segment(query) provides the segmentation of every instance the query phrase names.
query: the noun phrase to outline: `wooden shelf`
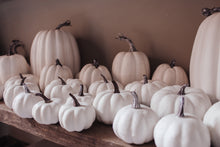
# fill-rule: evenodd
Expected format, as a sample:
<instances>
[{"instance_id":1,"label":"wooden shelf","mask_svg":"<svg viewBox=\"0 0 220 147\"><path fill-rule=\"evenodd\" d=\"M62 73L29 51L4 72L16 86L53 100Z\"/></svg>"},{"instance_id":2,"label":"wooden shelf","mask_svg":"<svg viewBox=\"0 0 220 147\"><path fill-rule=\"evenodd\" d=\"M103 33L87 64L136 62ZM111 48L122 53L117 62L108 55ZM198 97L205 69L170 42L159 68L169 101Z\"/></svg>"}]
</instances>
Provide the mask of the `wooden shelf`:
<instances>
[{"instance_id":1,"label":"wooden shelf","mask_svg":"<svg viewBox=\"0 0 220 147\"><path fill-rule=\"evenodd\" d=\"M112 146L117 147L121 146L126 147L134 147L137 145L132 145L124 143L124 142L117 137L115 135L113 131L111 126L105 125L98 122L94 122L93 126L87 130L77 133L79 132L69 132L61 128L59 124L51 125L43 125L39 124L33 119L25 119L21 118L18 116L10 109L5 105L3 101L0 101L0 122L13 126L19 129L34 135L45 139L61 145L68 146L72 146L77 144L77 146L107 146ZM148 143L149 144L138 145L138 147L155 147L153 140L152 142Z\"/></svg>"}]
</instances>

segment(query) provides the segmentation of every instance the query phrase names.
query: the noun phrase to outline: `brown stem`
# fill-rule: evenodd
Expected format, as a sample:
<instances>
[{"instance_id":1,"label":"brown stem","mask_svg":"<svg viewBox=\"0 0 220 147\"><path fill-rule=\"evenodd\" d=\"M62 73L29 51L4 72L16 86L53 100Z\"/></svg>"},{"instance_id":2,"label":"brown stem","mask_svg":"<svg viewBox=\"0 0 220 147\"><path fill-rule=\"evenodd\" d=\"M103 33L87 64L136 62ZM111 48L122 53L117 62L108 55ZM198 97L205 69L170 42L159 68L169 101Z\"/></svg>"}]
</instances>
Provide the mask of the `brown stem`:
<instances>
[{"instance_id":1,"label":"brown stem","mask_svg":"<svg viewBox=\"0 0 220 147\"><path fill-rule=\"evenodd\" d=\"M180 117L184 117L184 97L182 96L180 100L180 106L179 111L177 115Z\"/></svg>"},{"instance_id":2,"label":"brown stem","mask_svg":"<svg viewBox=\"0 0 220 147\"><path fill-rule=\"evenodd\" d=\"M220 7L212 7L214 8L209 9L211 8L203 8L202 11L202 15L206 16L207 17L213 14L213 13L220 12Z\"/></svg>"},{"instance_id":3,"label":"brown stem","mask_svg":"<svg viewBox=\"0 0 220 147\"><path fill-rule=\"evenodd\" d=\"M112 81L114 88L114 93L120 93L119 88L116 82L114 80Z\"/></svg>"},{"instance_id":4,"label":"brown stem","mask_svg":"<svg viewBox=\"0 0 220 147\"><path fill-rule=\"evenodd\" d=\"M24 44L19 40L12 40L12 41L14 44L14 53L19 53L17 51L17 47L20 47L24 48Z\"/></svg>"},{"instance_id":5,"label":"brown stem","mask_svg":"<svg viewBox=\"0 0 220 147\"><path fill-rule=\"evenodd\" d=\"M44 98L42 99L46 102L44 103L51 103L53 101L51 100L41 93L37 93L34 95L39 96L42 98Z\"/></svg>"},{"instance_id":6,"label":"brown stem","mask_svg":"<svg viewBox=\"0 0 220 147\"><path fill-rule=\"evenodd\" d=\"M24 85L24 83L26 79L26 77L22 78L20 85L20 86Z\"/></svg>"},{"instance_id":7,"label":"brown stem","mask_svg":"<svg viewBox=\"0 0 220 147\"><path fill-rule=\"evenodd\" d=\"M26 84L23 84L25 91L25 93L31 93L31 92L27 86Z\"/></svg>"},{"instance_id":8,"label":"brown stem","mask_svg":"<svg viewBox=\"0 0 220 147\"><path fill-rule=\"evenodd\" d=\"M71 22L72 21L68 20L63 23L58 25L56 28L58 30L63 27L66 26L71 26Z\"/></svg>"},{"instance_id":9,"label":"brown stem","mask_svg":"<svg viewBox=\"0 0 220 147\"><path fill-rule=\"evenodd\" d=\"M131 93L133 97L133 102L132 107L135 109L140 109L141 107L138 101L138 97L135 91L132 91Z\"/></svg>"},{"instance_id":10,"label":"brown stem","mask_svg":"<svg viewBox=\"0 0 220 147\"><path fill-rule=\"evenodd\" d=\"M177 94L178 95L185 95L185 88L189 86L186 84L182 86Z\"/></svg>"},{"instance_id":11,"label":"brown stem","mask_svg":"<svg viewBox=\"0 0 220 147\"><path fill-rule=\"evenodd\" d=\"M83 84L80 84L80 90L78 95L80 96L84 96L83 90L84 88Z\"/></svg>"},{"instance_id":12,"label":"brown stem","mask_svg":"<svg viewBox=\"0 0 220 147\"><path fill-rule=\"evenodd\" d=\"M144 84L147 84L148 83L148 79L147 75L143 75L144 79Z\"/></svg>"},{"instance_id":13,"label":"brown stem","mask_svg":"<svg viewBox=\"0 0 220 147\"><path fill-rule=\"evenodd\" d=\"M76 98L75 96L70 93L69 94L73 99L75 104L74 105L75 107L80 106L80 104Z\"/></svg>"},{"instance_id":14,"label":"brown stem","mask_svg":"<svg viewBox=\"0 0 220 147\"><path fill-rule=\"evenodd\" d=\"M66 85L66 83L59 75L58 77L61 81L62 85Z\"/></svg>"},{"instance_id":15,"label":"brown stem","mask_svg":"<svg viewBox=\"0 0 220 147\"><path fill-rule=\"evenodd\" d=\"M176 61L177 60L173 59L170 64L170 67L173 68L175 66L176 62Z\"/></svg>"},{"instance_id":16,"label":"brown stem","mask_svg":"<svg viewBox=\"0 0 220 147\"><path fill-rule=\"evenodd\" d=\"M19 73L20 78L23 79L24 78L22 74L23 73Z\"/></svg>"},{"instance_id":17,"label":"brown stem","mask_svg":"<svg viewBox=\"0 0 220 147\"><path fill-rule=\"evenodd\" d=\"M134 45L134 44L131 39L128 38L122 34L119 34L116 38L116 39L123 40L124 40L129 44L130 52L134 52L137 51L137 50Z\"/></svg>"},{"instance_id":18,"label":"brown stem","mask_svg":"<svg viewBox=\"0 0 220 147\"><path fill-rule=\"evenodd\" d=\"M93 59L93 67L94 65L97 69L99 66L99 64L97 60L95 59Z\"/></svg>"},{"instance_id":19,"label":"brown stem","mask_svg":"<svg viewBox=\"0 0 220 147\"><path fill-rule=\"evenodd\" d=\"M56 65L60 65L62 68L62 65L59 60L60 59L56 59Z\"/></svg>"},{"instance_id":20,"label":"brown stem","mask_svg":"<svg viewBox=\"0 0 220 147\"><path fill-rule=\"evenodd\" d=\"M108 80L106 78L103 74L100 74L102 77L105 83L108 83Z\"/></svg>"}]
</instances>

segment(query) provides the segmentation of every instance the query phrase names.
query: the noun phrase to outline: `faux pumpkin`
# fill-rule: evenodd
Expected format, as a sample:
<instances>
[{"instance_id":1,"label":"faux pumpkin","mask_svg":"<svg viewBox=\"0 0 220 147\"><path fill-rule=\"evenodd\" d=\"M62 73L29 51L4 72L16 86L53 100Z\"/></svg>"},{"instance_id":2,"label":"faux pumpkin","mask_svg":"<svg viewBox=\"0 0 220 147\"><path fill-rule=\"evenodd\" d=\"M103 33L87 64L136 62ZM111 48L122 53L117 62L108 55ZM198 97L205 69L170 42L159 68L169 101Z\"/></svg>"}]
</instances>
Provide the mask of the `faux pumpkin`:
<instances>
[{"instance_id":1,"label":"faux pumpkin","mask_svg":"<svg viewBox=\"0 0 220 147\"><path fill-rule=\"evenodd\" d=\"M194 88L183 86L177 85L173 85L175 86L168 86L161 89L154 94L151 100L151 108L157 113L159 117L162 117L169 114L173 113L177 113L179 106L179 98L180 96L184 96L185 98L185 102L186 104L184 110L185 108L186 113L194 114L196 116L200 119L203 119L205 113L211 106L211 102L209 98L202 90Z\"/></svg>"},{"instance_id":2,"label":"faux pumpkin","mask_svg":"<svg viewBox=\"0 0 220 147\"><path fill-rule=\"evenodd\" d=\"M52 124L56 124L58 121L59 120L58 117L59 110L62 104L63 104L63 100L59 98L50 98L50 99L46 97L46 96L41 93L36 93L36 96L40 96L43 100L40 101L33 106L32 111L32 115L35 121L36 121L40 124L45 124L47 125Z\"/></svg>"},{"instance_id":3,"label":"faux pumpkin","mask_svg":"<svg viewBox=\"0 0 220 147\"><path fill-rule=\"evenodd\" d=\"M88 92L94 96L95 96L100 92L107 90L114 90L114 87L111 81L106 79L104 75L102 73L101 76L103 79L103 80L96 81L92 83L89 87ZM120 83L116 81L116 82L119 87L119 89L123 89L123 87Z\"/></svg>"},{"instance_id":4,"label":"faux pumpkin","mask_svg":"<svg viewBox=\"0 0 220 147\"><path fill-rule=\"evenodd\" d=\"M139 104L138 99L136 92L132 92L132 94L134 98L132 106L128 105L120 109L117 113L113 122L113 130L116 135L117 136L121 139L127 143L132 144L141 144L146 143L152 140L153 140L153 134L154 128L159 118L155 112L147 106Z\"/></svg>"},{"instance_id":5,"label":"faux pumpkin","mask_svg":"<svg viewBox=\"0 0 220 147\"><path fill-rule=\"evenodd\" d=\"M149 106L150 106L151 99L154 93L161 89L162 88L166 86L166 84L165 83L160 81L156 81L148 80L147 75L144 75L144 80L140 81L135 81L126 85L125 90L131 91L135 91L137 94L139 99L139 103Z\"/></svg>"},{"instance_id":6,"label":"faux pumpkin","mask_svg":"<svg viewBox=\"0 0 220 147\"><path fill-rule=\"evenodd\" d=\"M141 80L141 76L144 74L146 74L149 78L150 74L150 67L148 57L142 52L137 50L131 40L125 36L121 35L120 35L116 38L120 40L124 40L129 43L130 48L129 52L119 52L115 57L112 64L112 71L113 79L120 82L123 86L127 85L127 84L132 82Z\"/></svg>"},{"instance_id":7,"label":"faux pumpkin","mask_svg":"<svg viewBox=\"0 0 220 147\"><path fill-rule=\"evenodd\" d=\"M202 121L193 115L189 114L184 114L184 97L181 97L181 103L178 114L170 114L166 116L159 120L154 129L154 141L157 147L210 147L211 143L210 142L210 134L208 128L204 125Z\"/></svg>"},{"instance_id":8,"label":"faux pumpkin","mask_svg":"<svg viewBox=\"0 0 220 147\"><path fill-rule=\"evenodd\" d=\"M2 83L4 84L9 78L19 74L20 73L28 73L30 72L30 68L26 60L22 55L16 54L14 53L16 45L12 44L9 49L7 55L0 56L0 83Z\"/></svg>"},{"instance_id":9,"label":"faux pumpkin","mask_svg":"<svg viewBox=\"0 0 220 147\"><path fill-rule=\"evenodd\" d=\"M79 76L79 78L88 88L91 84L92 83L96 81L102 80L102 77L99 75L102 74L106 77L107 80L112 80L111 75L109 71L105 66L101 65L100 66L98 62L96 62L98 61L94 59L92 64L90 63L85 65L81 70Z\"/></svg>"},{"instance_id":10,"label":"faux pumpkin","mask_svg":"<svg viewBox=\"0 0 220 147\"><path fill-rule=\"evenodd\" d=\"M206 16L209 16L201 23L199 27L195 38L191 55L190 64L190 83L192 87L201 89L206 93L208 94L212 102L213 103L214 103L219 100L220 100L220 89L219 91L220 84L219 69L219 65L220 59L219 61L220 41L219 43L220 36L219 32L220 30L219 25L220 27L220 17L219 8L215 8L211 9L205 8L207 9L203 9L203 13L208 15ZM214 13L214 12L218 12L219 13Z\"/></svg>"},{"instance_id":11,"label":"faux pumpkin","mask_svg":"<svg viewBox=\"0 0 220 147\"><path fill-rule=\"evenodd\" d=\"M109 90L108 90L98 93L95 98L93 102L93 105L96 111L97 120L106 124L112 124L115 116L118 111L123 107L132 103L133 98L130 92L128 91L123 91L122 89L120 92L117 84L114 80L113 82L115 91Z\"/></svg>"},{"instance_id":12,"label":"faux pumpkin","mask_svg":"<svg viewBox=\"0 0 220 147\"><path fill-rule=\"evenodd\" d=\"M56 29L44 30L37 33L32 43L30 54L30 60L33 74L34 73L38 78L40 75L40 73L44 66L47 66L53 64L56 59L59 59L62 63L70 68L73 74L75 74L79 71L80 67L80 57L78 47L75 39L71 33L61 30L62 27L71 25L71 21L67 21L62 24L59 25Z\"/></svg>"},{"instance_id":13,"label":"faux pumpkin","mask_svg":"<svg viewBox=\"0 0 220 147\"><path fill-rule=\"evenodd\" d=\"M94 98L90 93L84 93L83 90L84 92L84 87L82 83L80 86L79 94L78 92L78 94L74 94L75 98L82 104L85 105L92 105Z\"/></svg>"},{"instance_id":14,"label":"faux pumpkin","mask_svg":"<svg viewBox=\"0 0 220 147\"><path fill-rule=\"evenodd\" d=\"M182 67L181 66L177 66L175 65L176 61L174 60L172 60L170 64L171 65L169 65L165 63L159 65L154 72L152 78L152 80L157 81L161 81L167 84L168 85L179 85L188 84L188 78L186 73Z\"/></svg>"},{"instance_id":15,"label":"faux pumpkin","mask_svg":"<svg viewBox=\"0 0 220 147\"><path fill-rule=\"evenodd\" d=\"M35 95L35 93L31 92L25 84L23 86L25 90L17 95L15 97L12 104L12 108L15 113L19 116L23 118L32 118L32 109L34 105L38 102L42 100L40 97Z\"/></svg>"},{"instance_id":16,"label":"faux pumpkin","mask_svg":"<svg viewBox=\"0 0 220 147\"><path fill-rule=\"evenodd\" d=\"M56 59L56 64L51 65L47 66L44 66L41 72L39 82L40 87L43 92L45 88L51 81L52 81L56 79L58 79L58 77L60 77L65 80L69 78L72 78L73 76L70 68L66 66L61 64L59 60L60 59Z\"/></svg>"},{"instance_id":17,"label":"faux pumpkin","mask_svg":"<svg viewBox=\"0 0 220 147\"><path fill-rule=\"evenodd\" d=\"M210 131L212 145L216 147L220 146L220 130L219 132L220 124L220 118L219 114L220 112L220 102L216 102L218 103L213 104L208 110L204 116L204 117L203 121L205 125L209 128L209 133Z\"/></svg>"},{"instance_id":18,"label":"faux pumpkin","mask_svg":"<svg viewBox=\"0 0 220 147\"><path fill-rule=\"evenodd\" d=\"M94 122L96 117L95 110L92 105L81 105L78 101L74 95L70 94L70 100L68 100L65 104L60 107L59 114L59 120L61 127L70 132L75 131L79 132L85 129L86 129L90 128L93 123Z\"/></svg>"}]
</instances>

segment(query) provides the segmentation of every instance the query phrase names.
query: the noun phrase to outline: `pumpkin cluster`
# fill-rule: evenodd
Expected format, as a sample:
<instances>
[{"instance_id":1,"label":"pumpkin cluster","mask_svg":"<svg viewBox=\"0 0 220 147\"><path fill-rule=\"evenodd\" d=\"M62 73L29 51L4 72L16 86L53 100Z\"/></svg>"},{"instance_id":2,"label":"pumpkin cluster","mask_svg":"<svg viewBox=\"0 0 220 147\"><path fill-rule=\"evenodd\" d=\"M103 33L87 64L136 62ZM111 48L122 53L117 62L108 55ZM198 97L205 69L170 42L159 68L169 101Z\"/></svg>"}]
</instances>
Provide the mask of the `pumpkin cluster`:
<instances>
[{"instance_id":1,"label":"pumpkin cluster","mask_svg":"<svg viewBox=\"0 0 220 147\"><path fill-rule=\"evenodd\" d=\"M111 71L105 66L100 64L96 59L80 68L80 61L79 50L75 39L71 33L60 29L65 26L70 26L70 21L65 22L52 29L38 32L33 40L30 55L30 66L23 55L17 53L16 48L25 46L18 40L13 40L8 50L8 54L0 57L0 95L3 99L6 106L13 110L19 117L26 118L32 118L40 124L49 125L58 123L61 127L70 132L76 131L79 132L91 127L95 120L111 126L115 135L125 142L131 144L143 144L154 140L156 146L161 147L165 146L174 147L178 146L183 147L193 146L206 147L211 145L220 146L220 136L219 123L220 102L213 104L218 99L218 89L217 66L218 64L209 59L210 54L218 55L216 47L220 45L209 45L215 43L209 39L218 36L209 33L220 24L220 13L215 13L203 21L198 31L193 48L190 65L190 82L184 69L180 66L176 66L176 60L172 60L170 64L164 63L159 65L153 73L151 79L150 72L150 61L145 53L137 50L132 40L120 33L116 38L127 42L129 46L129 51L120 52L113 58ZM215 71L214 76L207 78L207 72L211 71ZM204 11L216 12L216 10L206 9ZM205 65L208 65L210 70L207 70ZM210 35L203 35L207 32ZM199 57L197 57L202 55L203 60ZM207 44L203 46L200 44Z\"/></svg>"}]
</instances>

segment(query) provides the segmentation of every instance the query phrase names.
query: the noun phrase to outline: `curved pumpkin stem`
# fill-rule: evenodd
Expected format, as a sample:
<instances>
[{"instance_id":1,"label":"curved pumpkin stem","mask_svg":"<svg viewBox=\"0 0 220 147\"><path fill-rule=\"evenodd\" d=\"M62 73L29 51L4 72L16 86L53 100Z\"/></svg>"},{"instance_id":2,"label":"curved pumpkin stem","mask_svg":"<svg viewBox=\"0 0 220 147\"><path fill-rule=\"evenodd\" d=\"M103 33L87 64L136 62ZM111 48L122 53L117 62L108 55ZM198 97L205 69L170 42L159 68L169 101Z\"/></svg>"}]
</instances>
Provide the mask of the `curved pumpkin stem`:
<instances>
[{"instance_id":1,"label":"curved pumpkin stem","mask_svg":"<svg viewBox=\"0 0 220 147\"><path fill-rule=\"evenodd\" d=\"M144 74L143 76L144 78L144 84L147 84L148 83L148 79L147 75Z\"/></svg>"},{"instance_id":2,"label":"curved pumpkin stem","mask_svg":"<svg viewBox=\"0 0 220 147\"><path fill-rule=\"evenodd\" d=\"M76 98L75 96L70 93L69 94L73 99L75 104L74 105L75 107L80 106L80 104Z\"/></svg>"},{"instance_id":3,"label":"curved pumpkin stem","mask_svg":"<svg viewBox=\"0 0 220 147\"><path fill-rule=\"evenodd\" d=\"M186 84L182 86L177 94L178 95L185 95L185 88L189 86Z\"/></svg>"},{"instance_id":4,"label":"curved pumpkin stem","mask_svg":"<svg viewBox=\"0 0 220 147\"><path fill-rule=\"evenodd\" d=\"M58 30L63 27L66 26L71 26L71 21L69 20L65 21L64 23L60 24L56 27L56 30Z\"/></svg>"},{"instance_id":5,"label":"curved pumpkin stem","mask_svg":"<svg viewBox=\"0 0 220 147\"><path fill-rule=\"evenodd\" d=\"M21 86L25 84L26 77L22 78L20 85Z\"/></svg>"},{"instance_id":6,"label":"curved pumpkin stem","mask_svg":"<svg viewBox=\"0 0 220 147\"><path fill-rule=\"evenodd\" d=\"M93 64L92 62L93 66L95 66L97 69L99 66L99 64L97 60L95 59L93 59Z\"/></svg>"},{"instance_id":7,"label":"curved pumpkin stem","mask_svg":"<svg viewBox=\"0 0 220 147\"><path fill-rule=\"evenodd\" d=\"M84 96L84 92L83 94L84 87L83 84L80 84L80 90L78 95L80 96Z\"/></svg>"},{"instance_id":8,"label":"curved pumpkin stem","mask_svg":"<svg viewBox=\"0 0 220 147\"><path fill-rule=\"evenodd\" d=\"M184 97L182 96L180 100L180 106L179 111L177 115L180 117L184 117Z\"/></svg>"},{"instance_id":9,"label":"curved pumpkin stem","mask_svg":"<svg viewBox=\"0 0 220 147\"><path fill-rule=\"evenodd\" d=\"M102 77L105 83L108 83L108 80L106 78L103 74L100 74Z\"/></svg>"},{"instance_id":10,"label":"curved pumpkin stem","mask_svg":"<svg viewBox=\"0 0 220 147\"><path fill-rule=\"evenodd\" d=\"M27 86L26 84L23 84L25 91L25 93L31 93L31 92Z\"/></svg>"},{"instance_id":11,"label":"curved pumpkin stem","mask_svg":"<svg viewBox=\"0 0 220 147\"><path fill-rule=\"evenodd\" d=\"M62 85L66 85L66 83L59 75L58 77L61 81Z\"/></svg>"},{"instance_id":12,"label":"curved pumpkin stem","mask_svg":"<svg viewBox=\"0 0 220 147\"><path fill-rule=\"evenodd\" d=\"M62 65L60 61L58 60L60 59L56 59L56 65L58 65L62 67Z\"/></svg>"},{"instance_id":13,"label":"curved pumpkin stem","mask_svg":"<svg viewBox=\"0 0 220 147\"><path fill-rule=\"evenodd\" d=\"M173 68L175 66L176 62L176 61L177 60L173 59L170 64L170 67Z\"/></svg>"},{"instance_id":14,"label":"curved pumpkin stem","mask_svg":"<svg viewBox=\"0 0 220 147\"><path fill-rule=\"evenodd\" d=\"M112 81L114 88L114 93L120 93L120 92L119 88L117 84L114 80Z\"/></svg>"},{"instance_id":15,"label":"curved pumpkin stem","mask_svg":"<svg viewBox=\"0 0 220 147\"><path fill-rule=\"evenodd\" d=\"M16 53L17 53L17 52L16 48L21 46L22 47L24 48L24 44L19 40L12 40L11 44L9 45L8 54L7 53L8 56L13 55Z\"/></svg>"},{"instance_id":16,"label":"curved pumpkin stem","mask_svg":"<svg viewBox=\"0 0 220 147\"><path fill-rule=\"evenodd\" d=\"M140 109L141 107L138 101L138 97L135 91L132 91L131 93L133 97L133 102L132 107L135 109Z\"/></svg>"},{"instance_id":17,"label":"curved pumpkin stem","mask_svg":"<svg viewBox=\"0 0 220 147\"><path fill-rule=\"evenodd\" d=\"M220 7L212 7L214 8L209 9L211 8L203 8L202 11L202 15L206 16L207 17L213 14L213 13L220 12Z\"/></svg>"},{"instance_id":18,"label":"curved pumpkin stem","mask_svg":"<svg viewBox=\"0 0 220 147\"><path fill-rule=\"evenodd\" d=\"M53 101L51 100L41 93L37 93L34 95L39 96L42 98L44 98L42 99L46 102L44 103L51 103Z\"/></svg>"},{"instance_id":19,"label":"curved pumpkin stem","mask_svg":"<svg viewBox=\"0 0 220 147\"><path fill-rule=\"evenodd\" d=\"M130 39L122 34L119 34L116 38L116 39L123 40L124 40L129 44L130 52L134 52L137 51L137 50L134 45L134 44L131 39Z\"/></svg>"}]
</instances>

